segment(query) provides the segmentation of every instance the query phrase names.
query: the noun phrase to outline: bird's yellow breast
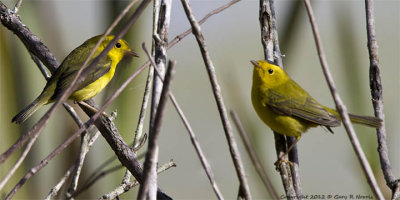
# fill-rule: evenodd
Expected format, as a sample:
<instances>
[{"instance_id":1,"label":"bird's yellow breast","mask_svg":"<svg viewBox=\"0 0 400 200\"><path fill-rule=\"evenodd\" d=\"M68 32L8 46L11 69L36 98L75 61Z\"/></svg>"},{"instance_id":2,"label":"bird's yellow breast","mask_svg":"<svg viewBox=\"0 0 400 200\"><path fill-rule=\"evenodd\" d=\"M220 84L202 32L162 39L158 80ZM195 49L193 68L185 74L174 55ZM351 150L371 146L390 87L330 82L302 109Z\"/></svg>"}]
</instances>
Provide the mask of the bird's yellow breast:
<instances>
[{"instance_id":1,"label":"bird's yellow breast","mask_svg":"<svg viewBox=\"0 0 400 200\"><path fill-rule=\"evenodd\" d=\"M301 119L285 115L279 114L270 109L266 103L266 94L268 93L268 89L264 87L260 84L260 80L254 79L251 93L253 107L260 118L266 124L274 131L288 136L293 136L299 139L304 131L305 132L308 128L314 126Z\"/></svg>"},{"instance_id":2,"label":"bird's yellow breast","mask_svg":"<svg viewBox=\"0 0 400 200\"><path fill-rule=\"evenodd\" d=\"M77 101L84 101L89 99L93 97L98 94L101 90L103 90L106 85L110 82L114 75L116 66L116 62L112 62L112 65L110 71L105 74L92 83L85 87L81 89L74 92L70 97L70 99Z\"/></svg>"}]
</instances>

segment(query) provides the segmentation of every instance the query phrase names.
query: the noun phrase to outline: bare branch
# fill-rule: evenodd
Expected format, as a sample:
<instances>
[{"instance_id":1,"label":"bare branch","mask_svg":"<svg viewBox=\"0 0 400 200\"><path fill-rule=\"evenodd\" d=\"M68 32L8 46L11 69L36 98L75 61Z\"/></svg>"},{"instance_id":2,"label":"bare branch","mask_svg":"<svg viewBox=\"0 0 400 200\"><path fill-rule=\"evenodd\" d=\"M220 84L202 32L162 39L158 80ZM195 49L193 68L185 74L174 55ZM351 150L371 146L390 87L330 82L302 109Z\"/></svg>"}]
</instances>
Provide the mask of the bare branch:
<instances>
[{"instance_id":1,"label":"bare branch","mask_svg":"<svg viewBox=\"0 0 400 200\"><path fill-rule=\"evenodd\" d=\"M201 25L210 17L223 11L233 5L240 1L241 0L233 0L224 5L215 9L209 13L198 22L199 24L200 25ZM190 27L189 29L182 33L176 36L175 36L173 40L169 42L168 49L175 45L177 43L192 32L192 30Z\"/></svg>"},{"instance_id":2,"label":"bare branch","mask_svg":"<svg viewBox=\"0 0 400 200\"><path fill-rule=\"evenodd\" d=\"M340 97L336 89L335 84L329 70L329 68L323 48L316 22L311 5L309 0L304 0L306 6L313 32L314 37L318 52L321 65L327 82L335 103L336 104L336 108L342 119L344 126L349 137L350 141L362 167L363 171L374 194L378 199L384 199L383 195L378 186L371 168L362 149L353 127L350 120L347 110Z\"/></svg>"},{"instance_id":3,"label":"bare branch","mask_svg":"<svg viewBox=\"0 0 400 200\"><path fill-rule=\"evenodd\" d=\"M0 191L6 184L10 179L12 176L20 166L25 159L27 155L30 151L30 150L35 142L37 138L37 135L36 137L32 137L26 146L24 150L21 154L19 159L17 161L12 168L0 183Z\"/></svg>"},{"instance_id":4,"label":"bare branch","mask_svg":"<svg viewBox=\"0 0 400 200\"><path fill-rule=\"evenodd\" d=\"M145 89L143 97L142 104L140 111L139 118L136 130L135 131L135 135L133 143L133 145L132 145L134 149L138 149L138 148L141 144L141 142L143 138L143 130L145 117L148 104L149 100L152 82L154 74L154 71L150 65L150 68L148 72Z\"/></svg>"},{"instance_id":5,"label":"bare branch","mask_svg":"<svg viewBox=\"0 0 400 200\"><path fill-rule=\"evenodd\" d=\"M264 184L272 199L280 199L280 197L273 185L264 168L248 136L248 134L244 128L237 114L234 110L231 110L230 113L234 123L245 146L248 154L256 170Z\"/></svg>"},{"instance_id":6,"label":"bare branch","mask_svg":"<svg viewBox=\"0 0 400 200\"><path fill-rule=\"evenodd\" d=\"M17 13L21 5L23 0L18 0L14 8L13 12L16 13Z\"/></svg>"},{"instance_id":7,"label":"bare branch","mask_svg":"<svg viewBox=\"0 0 400 200\"><path fill-rule=\"evenodd\" d=\"M155 8L159 3L159 8L156 8L156 13L154 15L158 21L154 21L154 26L155 30L153 30L153 46L152 51L156 66L153 66L158 68L160 77L164 77L166 68L167 51L168 43L168 35L172 2L171 0L160 0L161 2L156 4L159 0L154 0ZM150 129L152 129L153 124L159 102L160 97L162 89L162 82L160 78L156 76L153 81L152 99L151 106L150 125Z\"/></svg>"},{"instance_id":8,"label":"bare branch","mask_svg":"<svg viewBox=\"0 0 400 200\"><path fill-rule=\"evenodd\" d=\"M48 195L49 196L46 196L45 200L48 200L55 199L55 198L59 191L65 183L72 173L75 167L75 164L73 164L66 172L60 180L50 191Z\"/></svg>"},{"instance_id":9,"label":"bare branch","mask_svg":"<svg viewBox=\"0 0 400 200\"><path fill-rule=\"evenodd\" d=\"M18 36L28 50L34 55L41 60L46 67L53 73L54 73L56 69L59 65L59 63L52 54L49 50L38 37L31 32L21 21L19 17L16 13L9 12L9 10L0 0L0 19L3 25L9 29L12 32Z\"/></svg>"},{"instance_id":10,"label":"bare branch","mask_svg":"<svg viewBox=\"0 0 400 200\"><path fill-rule=\"evenodd\" d=\"M143 182L139 189L138 195L137 199L156 199L157 179L157 173L156 171L157 167L159 147L158 146L158 140L160 132L163 116L166 104L169 91L169 86L172 79L173 69L174 71L175 61L169 61L167 70L163 84L163 87L161 95L155 118L154 119L154 123L151 130L150 129L148 144L148 150L146 154L146 158L144 163Z\"/></svg>"},{"instance_id":11,"label":"bare branch","mask_svg":"<svg viewBox=\"0 0 400 200\"><path fill-rule=\"evenodd\" d=\"M387 185L392 191L392 199L400 198L400 179L396 179L392 171L390 162L388 154L388 149L386 139L385 118L383 108L383 91L381 83L380 72L380 66L378 56L378 44L376 39L375 28L374 9L373 0L365 0L365 8L366 12L368 48L370 61L370 86L371 90L372 102L374 108L375 116L379 118L383 121L381 125L377 130L378 150L381 166L382 171Z\"/></svg>"},{"instance_id":12,"label":"bare branch","mask_svg":"<svg viewBox=\"0 0 400 200\"><path fill-rule=\"evenodd\" d=\"M56 196L61 188L65 183L68 178L69 178L71 174L74 174L73 181L71 181L71 185L73 189L73 191L68 191L67 195L70 199L72 193L75 192L78 178L79 178L81 165L83 164L82 158L84 159L86 157L82 157L82 147L85 151L89 151L92 146L93 146L94 142L98 137L100 132L96 131L96 132L92 138L90 138L90 134L84 133L85 134L83 138L81 139L85 142L82 142L81 146L81 152L75 162L70 167L66 172L62 178L60 180L51 190L46 198L47 200L52 199ZM86 143L86 139L87 137L87 141Z\"/></svg>"},{"instance_id":13,"label":"bare branch","mask_svg":"<svg viewBox=\"0 0 400 200\"><path fill-rule=\"evenodd\" d=\"M81 172L86 156L95 140L98 138L99 133L96 128L96 131L93 135L92 143L90 143L91 137L91 132L87 131L84 132L81 140L80 151L76 162L75 163L75 167L72 180L69 188L66 195L69 199L76 191L78 186L78 182L80 177Z\"/></svg>"},{"instance_id":14,"label":"bare branch","mask_svg":"<svg viewBox=\"0 0 400 200\"><path fill-rule=\"evenodd\" d=\"M44 159L37 165L29 170L25 175L12 190L6 197L6 199L11 199L16 192L22 187L24 183L45 166L46 166L49 161L71 143L79 136L88 126L86 122L83 126L65 141L60 145L53 151ZM32 137L34 138L38 136L38 134L37 134Z\"/></svg>"},{"instance_id":15,"label":"bare branch","mask_svg":"<svg viewBox=\"0 0 400 200\"><path fill-rule=\"evenodd\" d=\"M157 76L153 78L153 86L151 102L151 107L149 129L150 131L149 136L148 149L144 166L144 181L139 190L138 199L142 199L147 198L154 199L156 198L157 174L156 172L158 156L158 145L157 143L160 127L154 127L158 120L158 126L161 126L162 116L163 110L158 109L161 103L161 95L165 92L165 99L162 101L166 101L166 96L167 98L169 88L164 86L160 78ZM157 67L160 71L160 76L164 78L166 66L168 38L168 34L171 15L172 0L155 0L153 8L153 35L152 50L156 63L153 67ZM174 62L170 62L171 66L171 73L175 64ZM150 68L150 72L155 69ZM155 118L159 116L159 119Z\"/></svg>"},{"instance_id":16,"label":"bare branch","mask_svg":"<svg viewBox=\"0 0 400 200\"><path fill-rule=\"evenodd\" d=\"M137 181L131 181L133 182L129 182L123 183L118 187L109 193L105 194L100 198L104 199L115 199L122 194L128 191L139 184L139 182ZM172 167L176 167L176 164L171 160L167 163L166 163L158 168L157 171L158 174L163 172L171 168Z\"/></svg>"},{"instance_id":17,"label":"bare branch","mask_svg":"<svg viewBox=\"0 0 400 200\"><path fill-rule=\"evenodd\" d=\"M201 52L210 80L212 86L212 90L215 98L220 115L224 129L226 138L228 142L230 149L231 156L233 160L238 178L240 183L240 187L239 191L243 193L246 199L251 199L251 196L248 183L246 178L244 169L236 143L233 135L231 126L221 93L221 90L217 80L214 67L207 49L207 47L200 29L200 25L196 20L190 7L188 0L181 0L183 6L187 17L192 27L192 32L196 39L200 48Z\"/></svg>"}]
</instances>

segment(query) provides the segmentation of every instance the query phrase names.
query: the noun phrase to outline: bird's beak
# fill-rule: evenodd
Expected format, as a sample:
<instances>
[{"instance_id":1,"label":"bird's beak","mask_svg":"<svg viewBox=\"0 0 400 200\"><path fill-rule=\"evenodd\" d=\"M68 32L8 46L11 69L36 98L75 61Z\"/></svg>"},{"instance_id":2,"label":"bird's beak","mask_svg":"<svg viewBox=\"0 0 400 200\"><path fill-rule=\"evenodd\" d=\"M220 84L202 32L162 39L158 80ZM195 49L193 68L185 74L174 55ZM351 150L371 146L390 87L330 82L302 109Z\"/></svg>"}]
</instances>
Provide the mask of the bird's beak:
<instances>
[{"instance_id":1,"label":"bird's beak","mask_svg":"<svg viewBox=\"0 0 400 200\"><path fill-rule=\"evenodd\" d=\"M261 67L258 63L257 61L253 60L249 61L252 63L254 67L256 67L261 68Z\"/></svg>"},{"instance_id":2,"label":"bird's beak","mask_svg":"<svg viewBox=\"0 0 400 200\"><path fill-rule=\"evenodd\" d=\"M138 57L139 57L139 55L133 51L125 51L125 55L129 56Z\"/></svg>"}]
</instances>

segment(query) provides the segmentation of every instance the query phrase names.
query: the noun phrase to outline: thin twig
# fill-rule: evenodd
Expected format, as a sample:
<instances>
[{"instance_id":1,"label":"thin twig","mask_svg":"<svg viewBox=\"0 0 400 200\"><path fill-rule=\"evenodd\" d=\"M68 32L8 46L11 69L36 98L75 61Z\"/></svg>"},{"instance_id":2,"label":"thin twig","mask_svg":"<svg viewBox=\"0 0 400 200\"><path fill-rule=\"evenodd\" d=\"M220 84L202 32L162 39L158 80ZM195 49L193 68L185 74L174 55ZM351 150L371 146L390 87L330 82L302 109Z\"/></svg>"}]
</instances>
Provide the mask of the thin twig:
<instances>
[{"instance_id":1,"label":"thin twig","mask_svg":"<svg viewBox=\"0 0 400 200\"><path fill-rule=\"evenodd\" d=\"M100 199L108 199L110 200L115 199L122 194L128 191L139 184L139 182L137 181L131 181L133 182L129 182L123 183L112 191L108 193L103 195ZM163 166L158 167L157 172L159 174L171 168L172 167L176 167L176 164L172 161L174 160L170 160L169 162L162 165Z\"/></svg>"},{"instance_id":2,"label":"thin twig","mask_svg":"<svg viewBox=\"0 0 400 200\"><path fill-rule=\"evenodd\" d=\"M93 182L90 180L94 180L94 179L105 171L104 168L110 164L116 159L118 159L114 156L107 159L98 167L94 170L93 170L94 172L87 177L89 177L85 184L83 184L82 188L85 188L87 189L91 186L87 186L88 183ZM133 184L131 183L136 181L137 180L130 181L131 175L132 175L129 170L126 170L126 171L122 180L120 186L119 186L112 191L118 190L119 189L116 189L121 187L121 185L126 185ZM139 159L143 158L145 154L141 154L136 157ZM85 190L79 190L79 193L74 194L77 195ZM128 173L129 175L126 174ZM105 173L104 176L106 175ZM108 173L110 173L109 171ZM125 192L127 192L126 190Z\"/></svg>"},{"instance_id":3,"label":"thin twig","mask_svg":"<svg viewBox=\"0 0 400 200\"><path fill-rule=\"evenodd\" d=\"M87 154L89 152L90 148L91 147L89 143L91 138L91 136L90 132L86 131L81 135L83 135L81 140L80 151L76 162L72 180L69 188L66 195L68 199L72 197L72 193L73 195L75 193L78 186L78 183L83 165ZM97 130L94 134L98 134Z\"/></svg>"},{"instance_id":4,"label":"thin twig","mask_svg":"<svg viewBox=\"0 0 400 200\"><path fill-rule=\"evenodd\" d=\"M106 177L105 176L123 168L123 166L121 165L117 165L107 169L106 169L100 172L95 176L91 179L90 179L81 187L70 193L68 194L70 195L69 198L72 198L76 197L84 191L86 190L96 183L96 182L102 178Z\"/></svg>"},{"instance_id":5,"label":"thin twig","mask_svg":"<svg viewBox=\"0 0 400 200\"><path fill-rule=\"evenodd\" d=\"M248 136L248 134L244 128L237 114L234 110L231 110L230 113L234 123L235 124L241 138L246 148L246 150L256 170L264 184L272 199L280 199L280 197L273 185L264 168L252 144Z\"/></svg>"},{"instance_id":6,"label":"thin twig","mask_svg":"<svg viewBox=\"0 0 400 200\"><path fill-rule=\"evenodd\" d=\"M212 87L212 90L215 98L222 122L225 133L226 138L228 142L229 148L240 184L239 192L243 194L245 199L251 199L251 196L245 172L235 140L233 135L232 128L228 116L221 92L220 86L219 86L215 72L215 68L211 60L207 47L200 29L200 25L196 20L190 7L188 0L181 0L183 6L187 17L191 25L193 34L196 38L207 70Z\"/></svg>"},{"instance_id":7,"label":"thin twig","mask_svg":"<svg viewBox=\"0 0 400 200\"><path fill-rule=\"evenodd\" d=\"M198 22L199 24L200 25L201 25L210 17L223 11L233 5L240 1L241 0L233 0L224 5L215 9L210 12ZM192 30L190 27L189 29L182 33L174 37L174 39L169 42L168 49L172 47L181 40L192 32Z\"/></svg>"},{"instance_id":8,"label":"thin twig","mask_svg":"<svg viewBox=\"0 0 400 200\"><path fill-rule=\"evenodd\" d=\"M21 6L23 0L18 0L14 8L13 12L16 13L17 13L19 9Z\"/></svg>"},{"instance_id":9,"label":"thin twig","mask_svg":"<svg viewBox=\"0 0 400 200\"><path fill-rule=\"evenodd\" d=\"M329 70L329 68L323 48L316 22L311 5L309 0L304 0L306 6L313 32L314 37L318 52L320 61L323 71L325 77L334 100L336 108L342 119L344 126L349 137L350 141L362 167L363 171L374 194L376 198L380 199L384 199L384 198L375 179L374 175L366 157L362 149L353 127L350 120L347 110L340 97L336 89L335 84Z\"/></svg>"},{"instance_id":10,"label":"thin twig","mask_svg":"<svg viewBox=\"0 0 400 200\"><path fill-rule=\"evenodd\" d=\"M48 73L45 68L41 63L38 57L33 54L34 53L29 52L30 55L32 59L38 67L44 77L45 77L46 81L47 81L51 78L51 74Z\"/></svg>"},{"instance_id":11,"label":"thin twig","mask_svg":"<svg viewBox=\"0 0 400 200\"><path fill-rule=\"evenodd\" d=\"M134 151L137 152L144 144L147 137L145 133L145 135L143 135L144 120L145 120L146 112L148 105L150 94L152 84L154 75L154 71L152 66L150 66L148 72L147 81L146 79L146 84L143 97L142 104L140 111L139 118L136 130L135 129L135 134L132 146ZM123 178L121 182L121 185L126 185L130 183L131 175L131 174L127 168Z\"/></svg>"},{"instance_id":12,"label":"thin twig","mask_svg":"<svg viewBox=\"0 0 400 200\"><path fill-rule=\"evenodd\" d=\"M169 87L172 79L172 76L175 64L175 61L169 61L167 71L164 79L162 92L161 94L159 103L154 121L152 128L149 133L148 150L146 154L146 158L144 163L143 182L139 189L138 195L137 199L156 199L157 183L157 173L156 171L157 167L159 147L158 146L158 140L160 133L162 122L163 116L165 109L166 104L169 91Z\"/></svg>"},{"instance_id":13,"label":"thin twig","mask_svg":"<svg viewBox=\"0 0 400 200\"><path fill-rule=\"evenodd\" d=\"M192 143L204 169L207 176L218 199L224 199L220 190L215 180L215 178L210 165L207 160L203 152L199 142L197 140L194 132L192 128L179 105L172 91L170 91L169 94L170 99L179 115L187 130L189 134ZM144 50L152 64L152 66L156 64L145 47ZM158 69L154 68L157 73L158 76L159 74ZM159 76L162 82L164 81L163 77Z\"/></svg>"},{"instance_id":14,"label":"thin twig","mask_svg":"<svg viewBox=\"0 0 400 200\"><path fill-rule=\"evenodd\" d=\"M387 185L392 191L392 198L400 198L400 194L399 191L395 192L396 187L400 187L399 179L396 180L395 176L393 174L390 162L388 153L388 149L386 141L386 137L385 118L383 108L384 108L383 99L383 91L381 82L380 71L380 67L378 55L378 44L376 39L375 28L374 9L373 0L365 0L365 5L367 26L368 52L369 50L370 68L369 72L370 74L370 86L371 90L372 102L374 108L375 116L379 118L383 121L381 125L377 130L378 149L381 166L382 171Z\"/></svg>"},{"instance_id":15,"label":"thin twig","mask_svg":"<svg viewBox=\"0 0 400 200\"><path fill-rule=\"evenodd\" d=\"M36 137L32 137L28 143L27 144L24 150L21 154L19 158L12 168L0 183L0 192L2 189L10 179L12 176L20 166L25 159L27 155L30 151L30 150L35 142L37 138L37 135Z\"/></svg>"},{"instance_id":16,"label":"thin twig","mask_svg":"<svg viewBox=\"0 0 400 200\"><path fill-rule=\"evenodd\" d=\"M136 130L135 131L135 135L133 143L133 148L136 149L141 143L143 135L144 119L145 121L146 112L149 100L152 82L154 74L154 72L152 68L152 66L150 66L147 77L145 89L143 97L142 104L140 111L139 118Z\"/></svg>"},{"instance_id":17,"label":"thin twig","mask_svg":"<svg viewBox=\"0 0 400 200\"><path fill-rule=\"evenodd\" d=\"M72 172L75 168L75 164L74 164L70 166L70 167L63 176L57 184L51 189L49 193L46 197L45 200L48 200L55 199L59 191L66 182L68 178L69 178L72 173Z\"/></svg>"},{"instance_id":18,"label":"thin twig","mask_svg":"<svg viewBox=\"0 0 400 200\"><path fill-rule=\"evenodd\" d=\"M76 160L74 164L71 165L71 166L60 180L51 190L46 198L47 200L54 198L57 194L58 192L65 183L66 181L72 173L74 170L75 172L74 179L78 179L75 177L79 177L79 175L77 175L77 169L81 164L82 160L81 162L82 157L80 155ZM85 144L86 148L84 148L86 152L87 151L88 152L93 145L94 143L97 139L99 135L99 133L97 130L93 137L89 138L88 139L87 144L85 141ZM84 138L82 139L85 140L85 137L89 137L89 135L91 135L86 133ZM66 195L73 193L69 191L70 192ZM73 189L76 190L76 189L77 188ZM90 132L92 131L87 131Z\"/></svg>"},{"instance_id":19,"label":"thin twig","mask_svg":"<svg viewBox=\"0 0 400 200\"><path fill-rule=\"evenodd\" d=\"M146 82L146 84L143 98L142 102L142 106L140 112L139 119L136 131L135 130L135 135L133 145L134 149L135 148L140 144L141 137L142 138L145 115L148 103L151 90L152 84L154 77L154 70L152 66L149 67L148 76ZM159 21L158 16L159 1L158 0L154 0L153 3L153 24L152 35L156 35L157 33L158 21ZM154 45L155 41L153 38L152 43L153 43L152 47L154 50Z\"/></svg>"}]
</instances>

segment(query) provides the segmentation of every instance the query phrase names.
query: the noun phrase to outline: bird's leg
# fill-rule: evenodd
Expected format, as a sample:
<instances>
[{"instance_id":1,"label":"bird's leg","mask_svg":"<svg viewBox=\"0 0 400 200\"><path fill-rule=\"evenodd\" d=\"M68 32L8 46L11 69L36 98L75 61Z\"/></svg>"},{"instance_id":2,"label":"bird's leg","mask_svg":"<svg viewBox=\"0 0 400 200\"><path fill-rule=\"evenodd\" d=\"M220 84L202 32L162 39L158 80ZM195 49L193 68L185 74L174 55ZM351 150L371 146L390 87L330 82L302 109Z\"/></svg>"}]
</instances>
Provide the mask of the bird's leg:
<instances>
[{"instance_id":1,"label":"bird's leg","mask_svg":"<svg viewBox=\"0 0 400 200\"><path fill-rule=\"evenodd\" d=\"M79 101L78 103L84 106L88 109L92 111L93 113L97 113L98 111L98 109L90 105L83 101ZM106 117L110 117L107 113L103 112L101 114Z\"/></svg>"},{"instance_id":2,"label":"bird's leg","mask_svg":"<svg viewBox=\"0 0 400 200\"><path fill-rule=\"evenodd\" d=\"M297 143L299 141L300 137L296 137L296 141L292 144L291 145L283 155L279 157L277 161L273 164L275 165L277 170L279 170L279 167L282 162L289 163L291 165L293 164L289 161L285 159L285 156L288 155L288 154L294 147Z\"/></svg>"}]
</instances>

